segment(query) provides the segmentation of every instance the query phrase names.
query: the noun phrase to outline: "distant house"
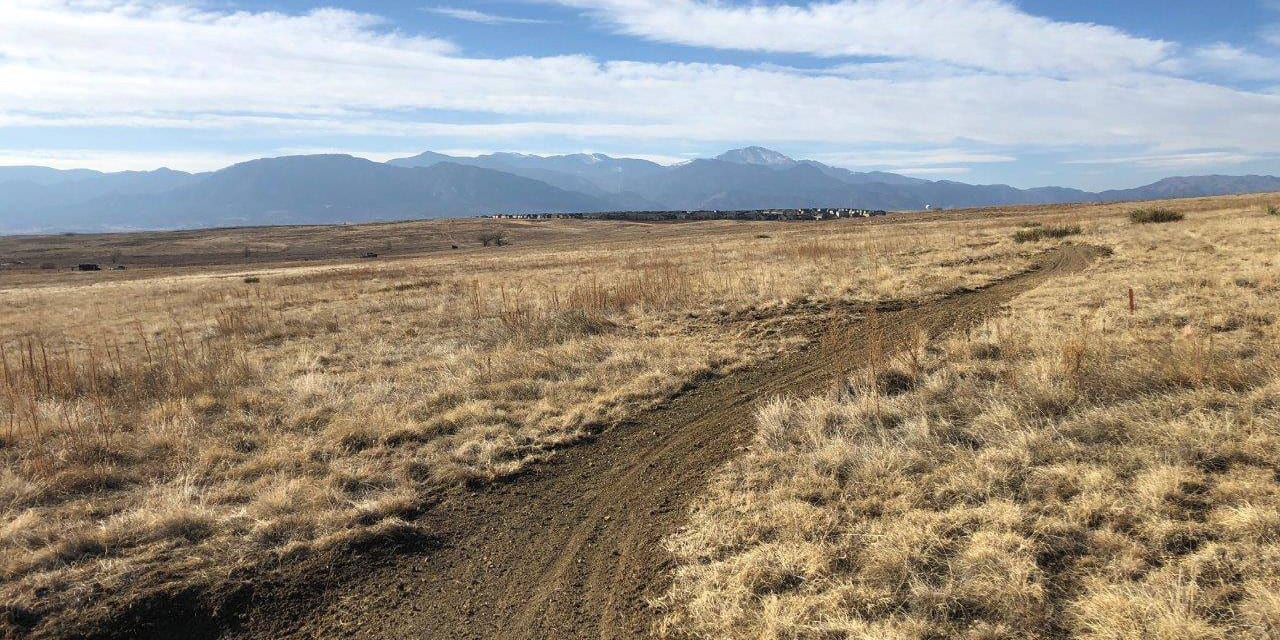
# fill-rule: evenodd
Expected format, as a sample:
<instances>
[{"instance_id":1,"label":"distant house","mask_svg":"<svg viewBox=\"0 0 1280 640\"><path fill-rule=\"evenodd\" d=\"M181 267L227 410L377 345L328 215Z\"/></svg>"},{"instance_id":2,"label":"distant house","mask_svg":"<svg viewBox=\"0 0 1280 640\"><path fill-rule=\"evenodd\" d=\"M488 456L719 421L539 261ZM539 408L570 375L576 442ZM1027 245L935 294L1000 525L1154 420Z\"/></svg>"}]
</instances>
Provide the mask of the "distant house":
<instances>
[{"instance_id":1,"label":"distant house","mask_svg":"<svg viewBox=\"0 0 1280 640\"><path fill-rule=\"evenodd\" d=\"M769 209L747 210L689 210L667 211L610 211L586 213L495 213L479 217L493 219L526 220L572 219L617 220L648 222L682 220L741 220L774 221L825 220L831 219L866 217L885 215L887 211L839 207L821 208Z\"/></svg>"}]
</instances>

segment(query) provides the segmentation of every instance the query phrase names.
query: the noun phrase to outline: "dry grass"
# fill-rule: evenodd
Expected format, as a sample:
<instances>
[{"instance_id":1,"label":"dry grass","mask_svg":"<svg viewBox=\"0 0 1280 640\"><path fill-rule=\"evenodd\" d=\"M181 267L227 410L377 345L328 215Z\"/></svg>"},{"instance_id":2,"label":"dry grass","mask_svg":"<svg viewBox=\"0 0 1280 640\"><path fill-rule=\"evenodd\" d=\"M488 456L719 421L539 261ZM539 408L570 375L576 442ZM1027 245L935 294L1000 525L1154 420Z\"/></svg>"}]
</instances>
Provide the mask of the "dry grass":
<instances>
[{"instance_id":1,"label":"dry grass","mask_svg":"<svg viewBox=\"0 0 1280 640\"><path fill-rule=\"evenodd\" d=\"M1006 316L971 333L917 346L824 398L775 400L760 411L758 434L748 454L722 471L686 529L668 541L678 563L671 589L660 602L668 636L706 638L1078 638L1175 640L1280 637L1280 284L1274 238L1280 227L1251 203L1227 201L1182 225L1131 227L1118 215L1093 220L1089 241L1110 245L1116 254L1082 274L1050 283L1015 300ZM1137 292L1137 313L1128 313L1127 288Z\"/></svg>"},{"instance_id":2,"label":"dry grass","mask_svg":"<svg viewBox=\"0 0 1280 640\"><path fill-rule=\"evenodd\" d=\"M402 530L435 491L509 475L565 445L666 398L700 376L717 375L802 341L785 331L785 320L825 302L932 296L1024 269L1031 257L1009 241L1010 222L1002 219L945 229L925 223L875 226L846 221L804 225L716 224L645 227L615 225L623 239L601 246L539 245L518 234L512 245L387 261L182 271L141 269L87 276L58 272L36 287L7 282L0 292L0 601L30 611L55 611L102 595L154 587L142 577L159 568L196 583L272 557L286 558L373 531Z\"/></svg>"},{"instance_id":3,"label":"dry grass","mask_svg":"<svg viewBox=\"0 0 1280 640\"><path fill-rule=\"evenodd\" d=\"M0 281L0 600L9 607L50 613L114 593L152 589L145 576L157 567L196 584L234 570L381 531L403 531L435 491L509 475L600 428L657 403L700 376L717 375L796 344L789 322L835 301L854 303L932 297L1022 271L1036 254L1009 237L1030 215L1047 225L1079 224L1085 241L1115 243L1143 277L1074 282L1036 299L1045 319L1033 332L1005 324L970 363L980 374L964 384L1050 372L1070 362L1082 381L1101 357L1093 338L1116 330L1109 311L1095 311L1086 345L1035 357L1041 326L1081 326L1056 298L1114 304L1120 282L1140 288L1140 320L1126 330L1146 340L1173 332L1163 348L1185 393L1192 417L1261 390L1256 367L1228 368L1225 353L1270 353L1258 342L1234 343L1271 326L1274 279L1262 262L1188 290L1179 273L1203 279L1244 257L1239 230L1219 221L1252 210L1251 224L1273 224L1254 198L1185 201L1178 208L1208 213L1191 224L1133 230L1123 223L1124 205L939 214L867 223L646 225L574 222L502 227L510 246L439 251L412 258L313 265L287 263L191 270L143 269L89 275L31 270ZM708 583L688 569L669 600L672 624L715 637L762 633L802 635L829 611L790 597L793 579L782 573L771 588L741 596L735 572ZM767 558L800 561L812 547L759 547L797 525L838 538L854 521L827 509L849 498L834 498L769 522L769 532L754 532L732 513L698 519L688 536L743 535L690 556L691 542L675 544L706 571L740 561L737 552L758 554L743 570L779 571ZM483 227L471 222L337 228L320 246L341 245L400 229L443 243ZM243 260L244 231L129 236L128 243L179 243L156 254L177 255L186 244L214 242L231 266ZM1244 476L1235 485L1248 500L1229 502L1242 529L1266 531L1270 497L1248 493ZM888 417L906 400L974 412L973 394L927 396L915 390L874 403ZM1065 420L1074 397L1055 390L1057 418L1012 412L1028 432ZM949 362L921 351L913 377L955 379ZM1262 621L1273 587L1251 583L1249 615ZM977 447L961 438L932 449L953 458ZM1136 582L1110 596L1117 602L1162 586ZM778 484L788 464L807 464L811 454L800 448L791 462L777 458ZM769 469L758 447L740 469ZM852 566L841 560L814 569L848 576ZM1140 443L1148 454L1173 445L1166 439ZM742 513L770 504L752 493ZM33 240L45 253L66 238ZM92 247L116 247L117 238L95 237ZM24 240L4 240L24 256ZM956 412L956 434L970 428ZM999 341L1023 335L1023 347ZM942 470L951 458L925 461ZM1135 378L1147 364L1127 364ZM1199 434L1193 420L1179 434ZM1176 246L1178 270L1167 268Z\"/></svg>"},{"instance_id":4,"label":"dry grass","mask_svg":"<svg viewBox=\"0 0 1280 640\"><path fill-rule=\"evenodd\" d=\"M1129 217L1132 222L1142 224L1175 222L1183 220L1186 216L1182 213L1168 208L1158 207L1137 209L1130 212Z\"/></svg>"},{"instance_id":5,"label":"dry grass","mask_svg":"<svg viewBox=\"0 0 1280 640\"><path fill-rule=\"evenodd\" d=\"M1078 225L1066 225L1046 226L1038 225L1018 230L1013 237L1014 241L1019 243L1039 241L1045 239L1058 239L1082 233L1082 228Z\"/></svg>"}]
</instances>

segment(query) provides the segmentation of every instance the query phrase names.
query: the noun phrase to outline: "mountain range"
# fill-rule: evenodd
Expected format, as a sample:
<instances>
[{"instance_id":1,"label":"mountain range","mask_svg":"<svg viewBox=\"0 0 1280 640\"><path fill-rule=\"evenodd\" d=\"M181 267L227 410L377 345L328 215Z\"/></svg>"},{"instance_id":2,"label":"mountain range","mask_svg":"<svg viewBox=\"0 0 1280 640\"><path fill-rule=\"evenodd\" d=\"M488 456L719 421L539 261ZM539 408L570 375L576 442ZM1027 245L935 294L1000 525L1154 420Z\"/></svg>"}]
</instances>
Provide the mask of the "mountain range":
<instances>
[{"instance_id":1,"label":"mountain range","mask_svg":"<svg viewBox=\"0 0 1280 640\"><path fill-rule=\"evenodd\" d=\"M258 159L203 174L168 170L106 173L83 169L60 170L43 167L0 167L0 233L193 228L252 225L361 222L398 219L470 216L489 213L725 209L843 206L891 210L1025 204L1120 201L1280 191L1280 178L1269 176L1198 176L1169 178L1133 189L1092 192L1059 187L1019 189L1006 185L976 185L944 180L933 181L885 172L856 172L809 160L797 160L763 147L748 147L667 167L647 160L592 154L547 156L507 153L462 157L431 152L381 163L347 155L308 155Z\"/></svg>"}]
</instances>

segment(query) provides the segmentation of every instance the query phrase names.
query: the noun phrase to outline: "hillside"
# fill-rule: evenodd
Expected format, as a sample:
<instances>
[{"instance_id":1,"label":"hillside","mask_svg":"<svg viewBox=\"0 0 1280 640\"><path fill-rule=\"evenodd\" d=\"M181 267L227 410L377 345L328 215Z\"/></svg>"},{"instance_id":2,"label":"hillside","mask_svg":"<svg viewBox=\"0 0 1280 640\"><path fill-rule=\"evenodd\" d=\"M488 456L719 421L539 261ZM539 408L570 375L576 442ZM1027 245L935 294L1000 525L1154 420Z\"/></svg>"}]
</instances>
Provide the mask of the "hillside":
<instances>
[{"instance_id":1,"label":"hillside","mask_svg":"<svg viewBox=\"0 0 1280 640\"><path fill-rule=\"evenodd\" d=\"M891 210L1122 201L1280 191L1280 178L1269 176L1192 176L1168 178L1142 187L1093 193L1064 187L1017 188L1006 185L977 185L945 180L933 181L880 171L858 172L809 160L797 160L763 147L749 147L666 167L646 160L591 154L548 156L508 153L462 157L430 152L380 163L345 155L315 155L260 159L208 173L195 174L163 169L146 172L103 173L89 170L62 171L43 167L0 167L0 233L166 229L279 224L341 223L416 218L457 217L494 213L783 208L792 207L843 206Z\"/></svg>"},{"instance_id":2,"label":"hillside","mask_svg":"<svg viewBox=\"0 0 1280 640\"><path fill-rule=\"evenodd\" d=\"M48 229L65 230L158 229L277 224L356 222L382 220L475 215L497 211L583 211L607 209L611 204L599 198L508 173L444 162L425 168L404 168L343 155L314 155L255 160L207 174L112 174L43 187L17 189L3 183L6 195L0 201L7 213L0 227L13 231Z\"/></svg>"}]
</instances>

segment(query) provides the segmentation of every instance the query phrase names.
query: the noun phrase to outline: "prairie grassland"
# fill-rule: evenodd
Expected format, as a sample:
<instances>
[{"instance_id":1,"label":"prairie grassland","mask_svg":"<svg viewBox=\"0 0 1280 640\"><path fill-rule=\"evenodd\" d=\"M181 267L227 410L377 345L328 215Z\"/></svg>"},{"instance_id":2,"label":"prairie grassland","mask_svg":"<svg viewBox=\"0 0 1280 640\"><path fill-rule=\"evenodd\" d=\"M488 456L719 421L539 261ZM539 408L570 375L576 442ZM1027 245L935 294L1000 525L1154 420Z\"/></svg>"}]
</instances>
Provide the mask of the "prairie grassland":
<instances>
[{"instance_id":1,"label":"prairie grassland","mask_svg":"<svg viewBox=\"0 0 1280 640\"><path fill-rule=\"evenodd\" d=\"M1236 199L1196 208L1173 224L1135 224L1117 207L1104 217L1084 217L1082 241L1110 246L1115 254L1081 274L1050 282L1014 300L1005 314L966 335L951 336L889 358L826 397L777 399L760 410L758 432L748 454L723 469L683 530L668 541L677 561L671 588L661 601L663 631L670 637L780 639L1058 638L1184 640L1280 637L1280 250L1280 223L1258 202ZM1135 290L1136 313L1128 310L1128 288Z\"/></svg>"},{"instance_id":2,"label":"prairie grassland","mask_svg":"<svg viewBox=\"0 0 1280 640\"><path fill-rule=\"evenodd\" d=\"M603 247L502 247L399 260L315 266L255 266L254 272L131 271L128 278L57 276L50 284L0 289L0 599L15 620L71 612L109 593L117 599L169 582L199 584L269 558L285 559L363 536L409 529L434 491L511 475L564 445L668 397L700 376L717 375L805 340L773 325L823 302L925 297L983 283L1025 268L1036 249L1013 245L1009 220L975 221L945 228L930 223L870 226L846 221L830 223L662 226L660 244L633 230L635 241Z\"/></svg>"}]
</instances>

